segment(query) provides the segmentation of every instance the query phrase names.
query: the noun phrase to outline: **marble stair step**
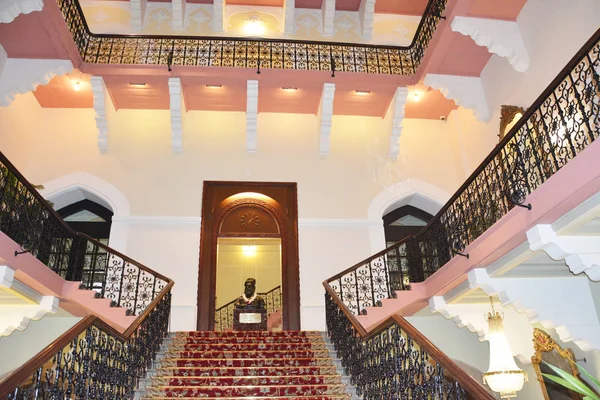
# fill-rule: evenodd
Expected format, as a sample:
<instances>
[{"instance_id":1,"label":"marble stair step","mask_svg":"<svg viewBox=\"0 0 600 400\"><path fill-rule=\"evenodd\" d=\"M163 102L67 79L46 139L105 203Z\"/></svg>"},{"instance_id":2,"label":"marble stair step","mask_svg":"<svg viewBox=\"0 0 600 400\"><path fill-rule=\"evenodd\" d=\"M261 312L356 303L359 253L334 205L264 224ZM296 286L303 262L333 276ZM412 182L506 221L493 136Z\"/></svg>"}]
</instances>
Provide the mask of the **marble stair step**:
<instances>
[{"instance_id":1,"label":"marble stair step","mask_svg":"<svg viewBox=\"0 0 600 400\"><path fill-rule=\"evenodd\" d=\"M291 366L269 367L247 367L243 368L227 367L213 368L215 367L187 367L173 368L161 367L156 372L156 376L249 376L274 376L297 375L329 375L337 373L334 365L328 365L326 366Z\"/></svg>"},{"instance_id":2,"label":"marble stair step","mask_svg":"<svg viewBox=\"0 0 600 400\"><path fill-rule=\"evenodd\" d=\"M295 375L273 376L182 376L158 376L151 379L151 386L248 386L297 385L321 385L342 384L342 378L337 374L332 375Z\"/></svg>"},{"instance_id":3,"label":"marble stair step","mask_svg":"<svg viewBox=\"0 0 600 400\"><path fill-rule=\"evenodd\" d=\"M254 397L258 398L270 396L308 396L338 394L342 395L347 394L345 385L341 384L324 384L322 385L281 385L259 386L227 386L223 387L217 386L150 386L146 388L146 397L155 396L178 397L205 397L209 396L218 397Z\"/></svg>"}]
</instances>

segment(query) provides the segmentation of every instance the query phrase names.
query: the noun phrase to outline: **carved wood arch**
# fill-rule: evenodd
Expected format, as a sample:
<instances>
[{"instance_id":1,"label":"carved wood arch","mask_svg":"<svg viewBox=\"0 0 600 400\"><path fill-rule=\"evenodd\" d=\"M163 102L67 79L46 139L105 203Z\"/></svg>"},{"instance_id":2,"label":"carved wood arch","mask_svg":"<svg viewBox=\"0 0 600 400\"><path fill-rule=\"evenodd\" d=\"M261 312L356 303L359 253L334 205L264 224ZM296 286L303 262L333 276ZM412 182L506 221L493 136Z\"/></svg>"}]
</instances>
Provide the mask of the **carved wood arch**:
<instances>
[{"instance_id":1,"label":"carved wood arch","mask_svg":"<svg viewBox=\"0 0 600 400\"><path fill-rule=\"evenodd\" d=\"M213 233L213 240L219 237L281 237L283 239L286 232L282 217L276 207L264 200L253 198L243 198L229 201L221 210L217 212L217 218L215 219ZM238 230L232 230L230 226L227 233L222 231L224 223L230 218L235 217L236 212L246 208L254 208L263 211L271 217L276 226L276 232L268 226L261 226L260 221L264 222L264 219L258 219L257 224L252 223L248 225L248 221L240 221L240 226Z\"/></svg>"}]
</instances>

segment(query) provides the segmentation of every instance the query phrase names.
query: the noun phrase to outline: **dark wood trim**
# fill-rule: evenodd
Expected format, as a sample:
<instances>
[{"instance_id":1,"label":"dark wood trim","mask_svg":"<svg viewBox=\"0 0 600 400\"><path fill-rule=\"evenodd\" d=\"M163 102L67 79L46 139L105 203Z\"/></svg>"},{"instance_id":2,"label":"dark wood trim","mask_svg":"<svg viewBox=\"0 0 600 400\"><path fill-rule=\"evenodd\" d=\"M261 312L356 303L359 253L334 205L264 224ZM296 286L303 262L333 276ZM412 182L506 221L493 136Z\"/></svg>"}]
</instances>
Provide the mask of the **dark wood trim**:
<instances>
[{"instance_id":1,"label":"dark wood trim","mask_svg":"<svg viewBox=\"0 0 600 400\"><path fill-rule=\"evenodd\" d=\"M411 205L404 205L394 210L383 216L384 227L392 223L398 219L407 215L411 215L416 217L422 220L426 223L430 221L434 216L425 211L415 207Z\"/></svg>"},{"instance_id":2,"label":"dark wood trim","mask_svg":"<svg viewBox=\"0 0 600 400\"><path fill-rule=\"evenodd\" d=\"M92 201L88 199L85 199L66 206L56 211L63 219L78 212L85 210L88 210L101 217L107 222L112 222L113 212L99 204Z\"/></svg>"},{"instance_id":3,"label":"dark wood trim","mask_svg":"<svg viewBox=\"0 0 600 400\"><path fill-rule=\"evenodd\" d=\"M201 228L199 256L200 263L198 275L197 330L212 330L214 326L214 321L216 282L216 240L219 235L217 231L219 225L227 213L236 206L252 204L252 200L244 202L242 197L234 206L227 207L230 202L224 205L225 200L235 195L246 192L257 192L276 202L269 208L265 202L261 207L274 216L279 225L282 236L282 291L284 311L283 316L283 328L290 330L300 330L300 298L299 277L297 187L296 183L271 182L205 181L203 189ZM232 237L266 237L259 234L243 236L237 234Z\"/></svg>"}]
</instances>

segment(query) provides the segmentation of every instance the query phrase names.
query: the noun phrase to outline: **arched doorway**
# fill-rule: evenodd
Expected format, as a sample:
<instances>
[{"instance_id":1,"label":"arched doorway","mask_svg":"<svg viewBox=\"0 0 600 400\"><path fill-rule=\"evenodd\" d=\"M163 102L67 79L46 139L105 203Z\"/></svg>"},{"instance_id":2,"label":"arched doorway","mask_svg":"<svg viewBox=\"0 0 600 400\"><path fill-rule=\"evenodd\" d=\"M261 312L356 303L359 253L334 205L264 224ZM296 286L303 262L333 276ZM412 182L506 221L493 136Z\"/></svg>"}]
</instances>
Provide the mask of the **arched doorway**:
<instances>
[{"instance_id":1,"label":"arched doorway","mask_svg":"<svg viewBox=\"0 0 600 400\"><path fill-rule=\"evenodd\" d=\"M268 303L277 303L277 288L281 294L279 302L282 306L282 329L300 329L299 302L299 280L296 183L226 182L206 182L204 184L202 216L198 294L198 330L221 329L223 324L220 319L215 323L215 311L229 304L241 294L244 280L250 277L257 279L257 291L262 292ZM260 254L248 255L247 249Z\"/></svg>"}]
</instances>

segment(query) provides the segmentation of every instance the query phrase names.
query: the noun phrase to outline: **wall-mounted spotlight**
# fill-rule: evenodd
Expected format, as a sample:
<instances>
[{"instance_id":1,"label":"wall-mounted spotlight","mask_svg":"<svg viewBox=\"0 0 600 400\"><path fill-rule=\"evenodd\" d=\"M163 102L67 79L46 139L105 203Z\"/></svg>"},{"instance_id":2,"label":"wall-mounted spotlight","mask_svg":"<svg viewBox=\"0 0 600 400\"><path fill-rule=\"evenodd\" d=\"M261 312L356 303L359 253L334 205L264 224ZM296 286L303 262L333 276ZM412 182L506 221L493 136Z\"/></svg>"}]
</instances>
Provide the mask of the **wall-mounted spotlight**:
<instances>
[{"instance_id":1,"label":"wall-mounted spotlight","mask_svg":"<svg viewBox=\"0 0 600 400\"><path fill-rule=\"evenodd\" d=\"M355 90L355 94L357 95L364 96L368 95L372 92L368 91L365 91Z\"/></svg>"},{"instance_id":2,"label":"wall-mounted spotlight","mask_svg":"<svg viewBox=\"0 0 600 400\"><path fill-rule=\"evenodd\" d=\"M208 88L220 88L223 86L219 84L218 85L216 84L206 84L208 85L204 85Z\"/></svg>"},{"instance_id":3,"label":"wall-mounted spotlight","mask_svg":"<svg viewBox=\"0 0 600 400\"><path fill-rule=\"evenodd\" d=\"M129 86L132 87L138 88L142 88L146 87L146 83L129 83Z\"/></svg>"},{"instance_id":4,"label":"wall-mounted spotlight","mask_svg":"<svg viewBox=\"0 0 600 400\"><path fill-rule=\"evenodd\" d=\"M296 87L282 87L282 90L288 92L294 92L298 90L298 88Z\"/></svg>"},{"instance_id":5,"label":"wall-mounted spotlight","mask_svg":"<svg viewBox=\"0 0 600 400\"><path fill-rule=\"evenodd\" d=\"M81 84L80 80L76 80L74 83L73 88L75 91L79 91L81 88Z\"/></svg>"}]
</instances>

